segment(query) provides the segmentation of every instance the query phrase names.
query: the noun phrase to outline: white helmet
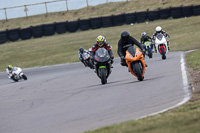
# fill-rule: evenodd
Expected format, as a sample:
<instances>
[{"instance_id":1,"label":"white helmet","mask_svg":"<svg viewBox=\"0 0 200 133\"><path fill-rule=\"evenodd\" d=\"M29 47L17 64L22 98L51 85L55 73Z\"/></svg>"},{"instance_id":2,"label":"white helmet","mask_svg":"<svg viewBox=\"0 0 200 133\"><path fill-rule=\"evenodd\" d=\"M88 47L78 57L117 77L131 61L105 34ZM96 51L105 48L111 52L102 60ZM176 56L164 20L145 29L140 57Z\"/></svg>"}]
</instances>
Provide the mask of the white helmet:
<instances>
[{"instance_id":1,"label":"white helmet","mask_svg":"<svg viewBox=\"0 0 200 133\"><path fill-rule=\"evenodd\" d=\"M157 31L155 32L161 32L162 28L159 26L157 26L155 30Z\"/></svg>"}]
</instances>

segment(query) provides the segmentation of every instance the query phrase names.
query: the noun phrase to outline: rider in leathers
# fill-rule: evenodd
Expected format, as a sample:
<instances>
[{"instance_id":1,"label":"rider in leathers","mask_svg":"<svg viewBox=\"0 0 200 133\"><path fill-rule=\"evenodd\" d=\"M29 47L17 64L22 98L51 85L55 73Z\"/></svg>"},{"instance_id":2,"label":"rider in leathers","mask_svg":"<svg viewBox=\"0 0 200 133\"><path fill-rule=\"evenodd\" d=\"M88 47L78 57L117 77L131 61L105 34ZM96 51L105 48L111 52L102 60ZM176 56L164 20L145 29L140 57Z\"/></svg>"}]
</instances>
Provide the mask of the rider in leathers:
<instances>
[{"instance_id":1,"label":"rider in leathers","mask_svg":"<svg viewBox=\"0 0 200 133\"><path fill-rule=\"evenodd\" d=\"M127 66L125 59L126 51L129 47L129 46L133 46L135 43L142 51L144 55L144 51L145 52L143 47L136 39L131 36L130 36L129 32L125 31L124 30L121 34L121 38L118 42L118 48L117 52L119 56L121 59L121 65L123 66Z\"/></svg>"}]
</instances>

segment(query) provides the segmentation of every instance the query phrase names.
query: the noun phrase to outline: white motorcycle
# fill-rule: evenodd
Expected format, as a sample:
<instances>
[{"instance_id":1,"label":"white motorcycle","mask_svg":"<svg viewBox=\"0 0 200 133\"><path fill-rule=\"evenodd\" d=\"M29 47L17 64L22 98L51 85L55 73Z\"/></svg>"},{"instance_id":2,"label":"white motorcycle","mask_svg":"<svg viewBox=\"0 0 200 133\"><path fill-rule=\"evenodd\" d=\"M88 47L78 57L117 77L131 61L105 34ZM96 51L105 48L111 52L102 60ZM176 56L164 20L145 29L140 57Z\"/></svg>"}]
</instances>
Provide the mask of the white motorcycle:
<instances>
[{"instance_id":1,"label":"white motorcycle","mask_svg":"<svg viewBox=\"0 0 200 133\"><path fill-rule=\"evenodd\" d=\"M18 80L23 80L21 79L27 80L27 76L23 73L21 68L17 67L14 67L12 72L11 79L12 79L16 82L18 82Z\"/></svg>"},{"instance_id":2,"label":"white motorcycle","mask_svg":"<svg viewBox=\"0 0 200 133\"><path fill-rule=\"evenodd\" d=\"M165 58L166 60L166 55L168 52L168 44L166 43L168 43L167 39L163 34L159 33L156 35L155 42L155 46L157 51L159 51L159 52L162 56L163 61Z\"/></svg>"}]
</instances>

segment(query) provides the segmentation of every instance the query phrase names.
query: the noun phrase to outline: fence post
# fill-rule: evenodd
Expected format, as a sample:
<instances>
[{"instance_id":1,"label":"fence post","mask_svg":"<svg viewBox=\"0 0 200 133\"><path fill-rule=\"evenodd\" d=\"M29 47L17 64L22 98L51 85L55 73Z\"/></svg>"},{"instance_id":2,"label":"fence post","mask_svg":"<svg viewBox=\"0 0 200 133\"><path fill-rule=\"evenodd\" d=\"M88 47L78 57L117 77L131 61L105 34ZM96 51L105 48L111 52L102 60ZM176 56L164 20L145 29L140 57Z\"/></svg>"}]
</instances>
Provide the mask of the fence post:
<instances>
[{"instance_id":1,"label":"fence post","mask_svg":"<svg viewBox=\"0 0 200 133\"><path fill-rule=\"evenodd\" d=\"M108 3L108 0L106 0L106 3Z\"/></svg>"},{"instance_id":2,"label":"fence post","mask_svg":"<svg viewBox=\"0 0 200 133\"><path fill-rule=\"evenodd\" d=\"M68 4L67 0L66 1L66 8L68 12Z\"/></svg>"},{"instance_id":3,"label":"fence post","mask_svg":"<svg viewBox=\"0 0 200 133\"><path fill-rule=\"evenodd\" d=\"M45 2L46 12L46 16L48 13L47 2Z\"/></svg>"},{"instance_id":4,"label":"fence post","mask_svg":"<svg viewBox=\"0 0 200 133\"><path fill-rule=\"evenodd\" d=\"M26 4L25 6L24 4L25 9L24 10L26 14L26 18L28 15L27 11L28 11Z\"/></svg>"},{"instance_id":5,"label":"fence post","mask_svg":"<svg viewBox=\"0 0 200 133\"><path fill-rule=\"evenodd\" d=\"M8 20L7 15L6 7L5 9L4 7L5 12L6 22Z\"/></svg>"},{"instance_id":6,"label":"fence post","mask_svg":"<svg viewBox=\"0 0 200 133\"><path fill-rule=\"evenodd\" d=\"M86 0L87 5L87 9L89 5L88 4L88 0Z\"/></svg>"}]
</instances>

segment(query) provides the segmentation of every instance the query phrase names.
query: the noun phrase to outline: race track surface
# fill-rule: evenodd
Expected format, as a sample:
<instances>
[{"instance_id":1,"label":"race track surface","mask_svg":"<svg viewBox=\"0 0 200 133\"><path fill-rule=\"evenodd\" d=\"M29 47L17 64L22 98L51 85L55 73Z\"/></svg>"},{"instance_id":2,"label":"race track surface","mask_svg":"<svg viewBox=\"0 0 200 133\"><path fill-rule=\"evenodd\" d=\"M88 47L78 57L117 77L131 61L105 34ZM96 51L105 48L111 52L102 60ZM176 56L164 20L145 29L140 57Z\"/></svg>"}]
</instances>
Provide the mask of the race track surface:
<instances>
[{"instance_id":1,"label":"race track surface","mask_svg":"<svg viewBox=\"0 0 200 133\"><path fill-rule=\"evenodd\" d=\"M119 62L119 58L115 59L114 67L106 85L102 85L100 80L92 69L86 68L80 63L65 64L46 67L24 69L24 73L28 76L28 81L21 81L16 83L8 78L5 72L0 72L0 133L80 133L88 130L92 130L100 127L114 124L129 120L136 119L174 106L181 102L184 98L185 93L183 89L183 84L180 60L182 52L169 52L166 60L162 60L159 54L155 54L151 60L147 56L145 60L149 66L146 69L144 81L139 81L132 75L128 71L127 67L122 67Z\"/></svg>"}]
</instances>

